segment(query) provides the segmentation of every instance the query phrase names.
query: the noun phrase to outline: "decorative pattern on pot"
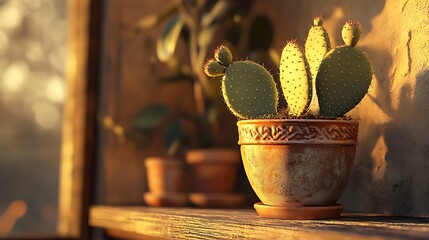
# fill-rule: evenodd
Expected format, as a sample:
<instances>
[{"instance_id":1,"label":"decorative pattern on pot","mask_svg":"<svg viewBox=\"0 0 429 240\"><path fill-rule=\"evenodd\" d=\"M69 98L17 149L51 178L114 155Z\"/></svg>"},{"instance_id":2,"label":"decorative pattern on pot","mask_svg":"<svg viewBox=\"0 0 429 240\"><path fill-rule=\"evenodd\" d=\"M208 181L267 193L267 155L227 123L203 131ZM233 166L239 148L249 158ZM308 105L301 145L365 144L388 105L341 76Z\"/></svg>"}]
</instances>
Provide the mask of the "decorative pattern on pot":
<instances>
[{"instance_id":1,"label":"decorative pattern on pot","mask_svg":"<svg viewBox=\"0 0 429 240\"><path fill-rule=\"evenodd\" d=\"M357 143L358 127L358 122L343 121L339 120L334 122L330 120L298 120L291 119L287 121L274 119L272 120L242 120L237 123L239 132L239 140L238 144L242 145L249 144L308 144L312 143L323 144L343 144L356 145Z\"/></svg>"}]
</instances>

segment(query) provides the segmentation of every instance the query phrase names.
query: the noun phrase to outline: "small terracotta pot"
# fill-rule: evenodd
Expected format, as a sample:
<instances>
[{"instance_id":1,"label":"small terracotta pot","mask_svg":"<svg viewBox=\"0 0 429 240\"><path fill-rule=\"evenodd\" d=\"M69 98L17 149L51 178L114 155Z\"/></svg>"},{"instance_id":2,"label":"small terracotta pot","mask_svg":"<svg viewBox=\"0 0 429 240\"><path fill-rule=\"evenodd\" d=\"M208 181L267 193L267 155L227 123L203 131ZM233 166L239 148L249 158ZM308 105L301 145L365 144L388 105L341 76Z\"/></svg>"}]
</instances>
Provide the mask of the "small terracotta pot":
<instances>
[{"instance_id":1,"label":"small terracotta pot","mask_svg":"<svg viewBox=\"0 0 429 240\"><path fill-rule=\"evenodd\" d=\"M298 119L277 119L275 120L243 120L238 122L239 140L244 167L251 186L265 207L260 204L254 206L262 217L282 217L277 215L273 216L268 212L275 212L286 211L285 218L296 219L308 219L338 217L343 207L338 211L339 207L336 203L345 189L349 177L351 173L354 161L357 141L358 123L354 121L338 120ZM317 215L316 209L321 206L332 206L331 214ZM267 206L278 207L278 209L267 209ZM304 215L299 216L300 210ZM316 212L313 216L311 212Z\"/></svg>"},{"instance_id":2,"label":"small terracotta pot","mask_svg":"<svg viewBox=\"0 0 429 240\"><path fill-rule=\"evenodd\" d=\"M149 191L153 193L179 192L185 192L184 169L184 163L176 158L166 157L149 157L145 159L145 164L147 171L148 183Z\"/></svg>"},{"instance_id":3,"label":"small terracotta pot","mask_svg":"<svg viewBox=\"0 0 429 240\"><path fill-rule=\"evenodd\" d=\"M184 163L176 158L166 157L149 157L145 159L145 165L147 172L147 176L149 192L145 193L143 197L146 203L151 206L185 206L188 202L188 197L185 192L186 190L184 176Z\"/></svg>"},{"instance_id":4,"label":"small terracotta pot","mask_svg":"<svg viewBox=\"0 0 429 240\"><path fill-rule=\"evenodd\" d=\"M197 150L192 150L187 152L186 157L186 161L189 166L189 171L191 178L191 183L190 183L193 192L204 193L231 193L234 191L237 175L237 166L240 162L240 152L234 149L199 149Z\"/></svg>"}]
</instances>

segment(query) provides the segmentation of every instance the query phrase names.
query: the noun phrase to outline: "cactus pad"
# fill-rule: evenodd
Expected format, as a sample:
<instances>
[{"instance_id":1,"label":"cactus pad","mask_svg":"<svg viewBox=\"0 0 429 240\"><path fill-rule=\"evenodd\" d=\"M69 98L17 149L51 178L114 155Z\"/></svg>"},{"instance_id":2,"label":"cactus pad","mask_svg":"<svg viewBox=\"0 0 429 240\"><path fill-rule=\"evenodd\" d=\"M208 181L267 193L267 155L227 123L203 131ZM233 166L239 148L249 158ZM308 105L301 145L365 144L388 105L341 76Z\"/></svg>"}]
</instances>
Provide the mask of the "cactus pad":
<instances>
[{"instance_id":1,"label":"cactus pad","mask_svg":"<svg viewBox=\"0 0 429 240\"><path fill-rule=\"evenodd\" d=\"M359 40L362 33L362 27L360 23L359 22L350 20L351 21L347 21L343 27L342 32L342 38L346 45L353 47L356 46L356 45Z\"/></svg>"},{"instance_id":2,"label":"cactus pad","mask_svg":"<svg viewBox=\"0 0 429 240\"><path fill-rule=\"evenodd\" d=\"M256 63L249 61L238 61L232 63L227 69L222 80L222 94L227 105L234 115L240 118L250 119L251 118L260 118L269 115L275 115L277 111L278 95L275 83L270 73L262 66Z\"/></svg>"},{"instance_id":3,"label":"cactus pad","mask_svg":"<svg viewBox=\"0 0 429 240\"><path fill-rule=\"evenodd\" d=\"M214 54L215 59L212 59L207 62L204 68L205 73L210 76L222 76L222 94L227 105L231 112L237 117L246 119L267 117L276 115L278 102L278 94L275 82L271 74L262 66L254 62L248 61L240 61L232 62L232 55L229 49L224 46L220 46L216 50Z\"/></svg>"},{"instance_id":4,"label":"cactus pad","mask_svg":"<svg viewBox=\"0 0 429 240\"><path fill-rule=\"evenodd\" d=\"M343 115L356 106L366 94L371 83L372 77L372 68L369 60L365 53L359 48L348 46L342 46L334 49L327 53L320 66L316 79L316 87L320 109L319 115L327 117L338 117Z\"/></svg>"},{"instance_id":5,"label":"cactus pad","mask_svg":"<svg viewBox=\"0 0 429 240\"><path fill-rule=\"evenodd\" d=\"M215 60L211 59L206 63L204 67L204 71L207 75L211 77L223 76L226 70L225 66L221 65L220 63Z\"/></svg>"},{"instance_id":6,"label":"cactus pad","mask_svg":"<svg viewBox=\"0 0 429 240\"><path fill-rule=\"evenodd\" d=\"M331 48L329 36L326 30L323 26L323 21L320 17L316 17L313 21L313 26L311 26L305 44L305 53L310 69L312 80L312 99L308 110L314 114L317 114L319 110L317 94L316 95L315 79L321 62L326 54Z\"/></svg>"},{"instance_id":7,"label":"cactus pad","mask_svg":"<svg viewBox=\"0 0 429 240\"><path fill-rule=\"evenodd\" d=\"M232 62L232 54L230 50L226 47L222 45L221 45L215 50L214 54L214 58L221 64L225 66L227 66L231 64Z\"/></svg>"},{"instance_id":8,"label":"cactus pad","mask_svg":"<svg viewBox=\"0 0 429 240\"><path fill-rule=\"evenodd\" d=\"M310 28L307 39L305 43L305 53L308 63L310 67L311 74L314 79L316 75L320 64L320 63L326 54L331 48L330 43L329 37L327 32L323 26L323 21L319 18L314 18L314 25Z\"/></svg>"},{"instance_id":9,"label":"cactus pad","mask_svg":"<svg viewBox=\"0 0 429 240\"><path fill-rule=\"evenodd\" d=\"M312 84L308 64L305 57L296 41L291 41L283 48L280 65L280 80L283 92L289 107L289 114L297 117L303 114L307 109L310 103L312 96Z\"/></svg>"}]
</instances>

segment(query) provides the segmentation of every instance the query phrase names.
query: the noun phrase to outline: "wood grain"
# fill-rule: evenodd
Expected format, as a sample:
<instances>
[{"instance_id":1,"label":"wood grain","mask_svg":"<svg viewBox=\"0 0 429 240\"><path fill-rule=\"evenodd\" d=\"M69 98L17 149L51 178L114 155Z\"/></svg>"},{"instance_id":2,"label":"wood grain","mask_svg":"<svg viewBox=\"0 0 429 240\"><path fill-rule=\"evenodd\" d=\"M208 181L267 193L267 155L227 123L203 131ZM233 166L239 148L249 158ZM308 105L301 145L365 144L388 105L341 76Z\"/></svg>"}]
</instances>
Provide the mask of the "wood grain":
<instances>
[{"instance_id":1,"label":"wood grain","mask_svg":"<svg viewBox=\"0 0 429 240\"><path fill-rule=\"evenodd\" d=\"M253 209L228 210L216 209L172 208L163 208L116 206L93 206L90 211L90 226L116 230L160 238L175 239L347 239L429 239L429 219L396 217L382 215L360 214L343 214L340 219L326 220L298 221L260 218ZM137 239L135 234L133 239Z\"/></svg>"}]
</instances>

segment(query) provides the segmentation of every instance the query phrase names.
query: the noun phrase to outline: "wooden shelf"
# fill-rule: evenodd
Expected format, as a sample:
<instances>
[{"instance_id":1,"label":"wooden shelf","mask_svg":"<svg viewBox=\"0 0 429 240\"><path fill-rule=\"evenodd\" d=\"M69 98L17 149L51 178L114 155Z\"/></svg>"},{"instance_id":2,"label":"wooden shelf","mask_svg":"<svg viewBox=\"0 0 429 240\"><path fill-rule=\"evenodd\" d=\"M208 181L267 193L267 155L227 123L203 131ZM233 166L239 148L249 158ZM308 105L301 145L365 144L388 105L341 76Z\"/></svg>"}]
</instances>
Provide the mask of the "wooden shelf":
<instances>
[{"instance_id":1,"label":"wooden shelf","mask_svg":"<svg viewBox=\"0 0 429 240\"><path fill-rule=\"evenodd\" d=\"M241 209L237 210L225 209L170 208L139 207L129 206L93 206L90 211L90 226L107 229L115 233L128 233L135 240L139 234L156 238L181 239L354 239L429 239L429 219L385 216L386 215L356 214L343 214L341 218L333 220L314 220L310 221L302 220L298 221L260 218L253 209Z\"/></svg>"}]
</instances>

